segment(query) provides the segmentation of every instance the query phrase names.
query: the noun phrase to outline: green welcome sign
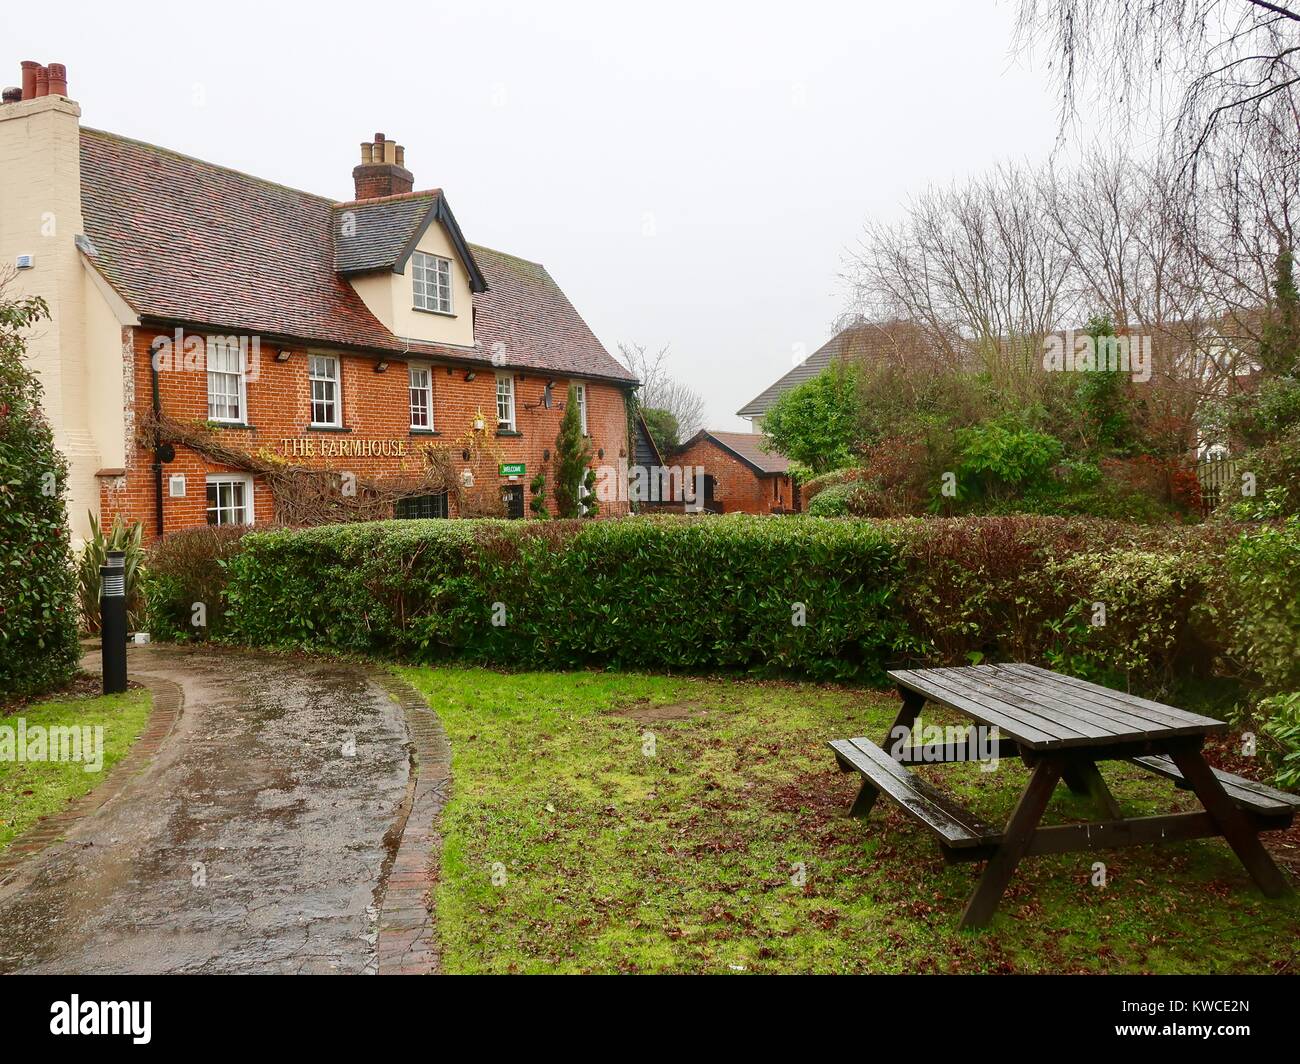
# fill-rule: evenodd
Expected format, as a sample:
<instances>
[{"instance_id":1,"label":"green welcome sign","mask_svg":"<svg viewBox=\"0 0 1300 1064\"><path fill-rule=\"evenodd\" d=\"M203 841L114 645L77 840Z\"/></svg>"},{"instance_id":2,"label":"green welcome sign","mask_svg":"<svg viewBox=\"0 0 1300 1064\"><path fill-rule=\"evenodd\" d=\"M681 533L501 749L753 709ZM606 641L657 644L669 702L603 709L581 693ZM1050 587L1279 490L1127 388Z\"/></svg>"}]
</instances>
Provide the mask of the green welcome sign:
<instances>
[{"instance_id":1,"label":"green welcome sign","mask_svg":"<svg viewBox=\"0 0 1300 1064\"><path fill-rule=\"evenodd\" d=\"M525 463L521 462L512 462L508 463L499 463L499 475L504 476L521 476L525 474Z\"/></svg>"}]
</instances>

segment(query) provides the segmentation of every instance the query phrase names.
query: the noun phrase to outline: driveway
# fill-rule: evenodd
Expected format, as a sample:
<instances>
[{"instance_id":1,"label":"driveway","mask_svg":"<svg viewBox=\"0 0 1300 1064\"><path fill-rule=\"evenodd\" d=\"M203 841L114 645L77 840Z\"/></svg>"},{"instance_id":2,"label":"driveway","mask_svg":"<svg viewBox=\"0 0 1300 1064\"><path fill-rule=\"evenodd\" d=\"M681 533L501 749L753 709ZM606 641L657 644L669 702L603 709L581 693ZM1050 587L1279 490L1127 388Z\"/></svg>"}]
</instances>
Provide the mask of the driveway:
<instances>
[{"instance_id":1,"label":"driveway","mask_svg":"<svg viewBox=\"0 0 1300 1064\"><path fill-rule=\"evenodd\" d=\"M412 761L404 709L358 665L239 652L152 646L131 649L129 665L133 678L158 677L180 684L185 699L178 723L153 760L98 811L75 824L64 839L20 865L15 878L0 888L0 972L116 973L374 972L379 900L400 839Z\"/></svg>"}]
</instances>

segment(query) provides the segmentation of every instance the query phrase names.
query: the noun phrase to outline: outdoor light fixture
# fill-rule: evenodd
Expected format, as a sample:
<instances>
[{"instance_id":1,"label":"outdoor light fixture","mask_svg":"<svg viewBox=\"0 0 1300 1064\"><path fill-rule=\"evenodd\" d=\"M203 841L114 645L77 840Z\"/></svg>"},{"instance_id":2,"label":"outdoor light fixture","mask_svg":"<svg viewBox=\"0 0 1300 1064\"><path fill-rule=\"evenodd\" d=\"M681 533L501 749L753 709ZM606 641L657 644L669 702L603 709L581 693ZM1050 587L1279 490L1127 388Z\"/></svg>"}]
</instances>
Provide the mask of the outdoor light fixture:
<instances>
[{"instance_id":1,"label":"outdoor light fixture","mask_svg":"<svg viewBox=\"0 0 1300 1064\"><path fill-rule=\"evenodd\" d=\"M387 371L389 364L386 360L381 360L376 363L375 368L375 373L383 373Z\"/></svg>"},{"instance_id":2,"label":"outdoor light fixture","mask_svg":"<svg viewBox=\"0 0 1300 1064\"><path fill-rule=\"evenodd\" d=\"M468 448L465 448L462 453L463 460L468 461L470 460L470 452Z\"/></svg>"},{"instance_id":3,"label":"outdoor light fixture","mask_svg":"<svg viewBox=\"0 0 1300 1064\"><path fill-rule=\"evenodd\" d=\"M598 458L603 459L605 455L604 449L599 447L598 452Z\"/></svg>"},{"instance_id":4,"label":"outdoor light fixture","mask_svg":"<svg viewBox=\"0 0 1300 1064\"><path fill-rule=\"evenodd\" d=\"M549 449L544 449L543 454L543 461L545 462L549 461L550 457L550 453Z\"/></svg>"},{"instance_id":5,"label":"outdoor light fixture","mask_svg":"<svg viewBox=\"0 0 1300 1064\"><path fill-rule=\"evenodd\" d=\"M476 378L476 373L473 370L467 371L464 378L466 382L473 382Z\"/></svg>"},{"instance_id":6,"label":"outdoor light fixture","mask_svg":"<svg viewBox=\"0 0 1300 1064\"><path fill-rule=\"evenodd\" d=\"M124 693L127 689L126 641L125 551L106 551L106 564L100 567L101 585L100 593L102 682L104 694Z\"/></svg>"},{"instance_id":7,"label":"outdoor light fixture","mask_svg":"<svg viewBox=\"0 0 1300 1064\"><path fill-rule=\"evenodd\" d=\"M289 361L291 352L288 350L282 348L276 351L275 360L278 363L285 363Z\"/></svg>"}]
</instances>

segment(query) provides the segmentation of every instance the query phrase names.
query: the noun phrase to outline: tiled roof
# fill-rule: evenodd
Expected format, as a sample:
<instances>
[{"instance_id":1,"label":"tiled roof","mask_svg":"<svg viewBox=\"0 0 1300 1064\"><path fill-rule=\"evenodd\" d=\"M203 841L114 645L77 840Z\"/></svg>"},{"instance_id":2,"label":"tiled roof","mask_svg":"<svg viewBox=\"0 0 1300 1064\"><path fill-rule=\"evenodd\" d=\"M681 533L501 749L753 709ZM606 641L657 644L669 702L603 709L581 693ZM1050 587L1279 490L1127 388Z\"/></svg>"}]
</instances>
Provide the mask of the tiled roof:
<instances>
[{"instance_id":1,"label":"tiled roof","mask_svg":"<svg viewBox=\"0 0 1300 1064\"><path fill-rule=\"evenodd\" d=\"M635 377L608 354L542 266L483 248L472 251L490 290L475 295L477 344L472 348L408 341L389 332L336 269L333 227L334 201L117 135L84 128L81 132L82 200L86 231L96 250L95 264L140 317L374 351L492 364L495 341L504 343L498 365L629 382Z\"/></svg>"},{"instance_id":2,"label":"tiled roof","mask_svg":"<svg viewBox=\"0 0 1300 1064\"><path fill-rule=\"evenodd\" d=\"M764 449L769 443L769 439L765 434L722 431L703 429L679 448L679 452L703 438L709 438L734 454L762 474L775 474L788 472L790 465L789 458L776 452L770 453Z\"/></svg>"},{"instance_id":3,"label":"tiled roof","mask_svg":"<svg viewBox=\"0 0 1300 1064\"><path fill-rule=\"evenodd\" d=\"M498 251L471 244L470 249L488 281L488 290L474 297L478 315L474 329L479 347L489 356L499 351L506 365L551 370L561 375L596 376L630 382L637 378L608 354L544 266Z\"/></svg>"},{"instance_id":4,"label":"tiled roof","mask_svg":"<svg viewBox=\"0 0 1300 1064\"><path fill-rule=\"evenodd\" d=\"M386 198L380 201L343 204L334 206L335 266L338 272L359 272L393 267L417 233L440 197L439 189L426 192Z\"/></svg>"},{"instance_id":5,"label":"tiled roof","mask_svg":"<svg viewBox=\"0 0 1300 1064\"><path fill-rule=\"evenodd\" d=\"M931 347L921 330L905 321L858 323L841 330L825 344L767 388L738 411L738 416L757 417L766 413L781 395L817 376L832 364L862 360L883 363L889 361L909 361L919 357L935 357L926 354Z\"/></svg>"}]
</instances>

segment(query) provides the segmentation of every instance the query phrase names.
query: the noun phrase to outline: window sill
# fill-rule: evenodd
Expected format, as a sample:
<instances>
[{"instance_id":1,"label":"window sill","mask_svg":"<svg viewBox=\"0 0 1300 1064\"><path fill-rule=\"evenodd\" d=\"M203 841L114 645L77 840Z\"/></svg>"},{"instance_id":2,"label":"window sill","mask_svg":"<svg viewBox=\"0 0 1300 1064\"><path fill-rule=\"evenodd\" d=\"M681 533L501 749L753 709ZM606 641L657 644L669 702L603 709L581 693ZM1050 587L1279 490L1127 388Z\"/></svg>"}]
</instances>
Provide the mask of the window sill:
<instances>
[{"instance_id":1,"label":"window sill","mask_svg":"<svg viewBox=\"0 0 1300 1064\"><path fill-rule=\"evenodd\" d=\"M317 432L344 433L350 433L353 431L350 427L316 424L309 424L304 431Z\"/></svg>"},{"instance_id":2,"label":"window sill","mask_svg":"<svg viewBox=\"0 0 1300 1064\"><path fill-rule=\"evenodd\" d=\"M440 431L418 428L412 428L408 431L410 436L430 437L437 437L441 435Z\"/></svg>"},{"instance_id":3,"label":"window sill","mask_svg":"<svg viewBox=\"0 0 1300 1064\"><path fill-rule=\"evenodd\" d=\"M498 437L522 437L523 433L520 431L512 429L504 429L498 428L495 434Z\"/></svg>"},{"instance_id":4,"label":"window sill","mask_svg":"<svg viewBox=\"0 0 1300 1064\"><path fill-rule=\"evenodd\" d=\"M256 432L256 428L250 424L242 422L236 422L208 419L207 423L211 428L240 430Z\"/></svg>"},{"instance_id":5,"label":"window sill","mask_svg":"<svg viewBox=\"0 0 1300 1064\"><path fill-rule=\"evenodd\" d=\"M454 311L444 311L428 308L414 306L411 308L414 312L430 314L453 319L459 316Z\"/></svg>"}]
</instances>

